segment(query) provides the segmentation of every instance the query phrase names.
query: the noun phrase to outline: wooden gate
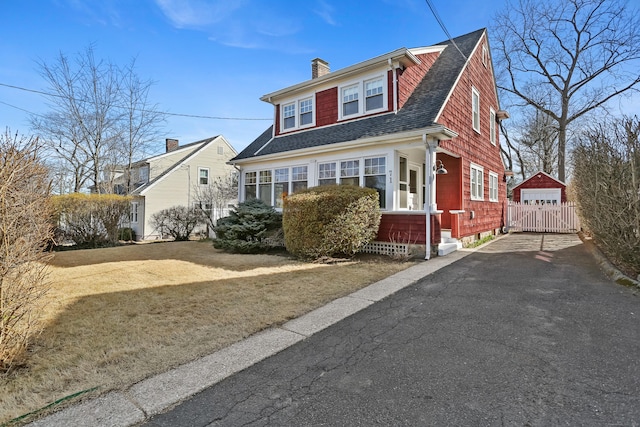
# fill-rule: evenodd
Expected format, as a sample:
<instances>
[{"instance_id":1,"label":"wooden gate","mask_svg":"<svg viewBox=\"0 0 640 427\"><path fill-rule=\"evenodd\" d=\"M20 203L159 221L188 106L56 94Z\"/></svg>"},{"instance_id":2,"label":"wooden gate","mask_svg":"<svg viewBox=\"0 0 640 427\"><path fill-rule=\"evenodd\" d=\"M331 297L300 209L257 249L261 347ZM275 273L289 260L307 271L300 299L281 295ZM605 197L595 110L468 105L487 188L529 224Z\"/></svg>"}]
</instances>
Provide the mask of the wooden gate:
<instances>
[{"instance_id":1,"label":"wooden gate","mask_svg":"<svg viewBox=\"0 0 640 427\"><path fill-rule=\"evenodd\" d=\"M569 202L556 205L552 204L532 205L513 202L509 202L507 212L507 231L514 231L546 232L557 233L574 233L580 230L580 222L576 210L575 203Z\"/></svg>"}]
</instances>

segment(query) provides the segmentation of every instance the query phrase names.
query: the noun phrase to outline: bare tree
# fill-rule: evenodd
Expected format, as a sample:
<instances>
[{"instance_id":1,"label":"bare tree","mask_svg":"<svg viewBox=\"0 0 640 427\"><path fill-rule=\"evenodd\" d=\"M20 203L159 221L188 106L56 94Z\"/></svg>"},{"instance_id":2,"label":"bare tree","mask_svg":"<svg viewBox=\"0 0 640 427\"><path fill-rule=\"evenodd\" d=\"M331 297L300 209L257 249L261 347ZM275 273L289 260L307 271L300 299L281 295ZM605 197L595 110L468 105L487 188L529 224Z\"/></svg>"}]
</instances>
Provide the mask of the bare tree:
<instances>
[{"instance_id":1,"label":"bare tree","mask_svg":"<svg viewBox=\"0 0 640 427\"><path fill-rule=\"evenodd\" d=\"M52 64L42 61L38 63L41 74L48 86L46 98L51 111L43 116L32 116L31 125L42 137L51 151L73 171L76 192L88 185L97 193L114 192L114 179L124 176L126 192L130 187L130 172L133 159L143 153L148 143L159 135L159 127L165 116L149 103L149 92L153 82L141 80L135 72L135 59L122 69L107 61L96 59L92 45L71 60L61 52Z\"/></svg>"},{"instance_id":2,"label":"bare tree","mask_svg":"<svg viewBox=\"0 0 640 427\"><path fill-rule=\"evenodd\" d=\"M534 173L541 170L550 175L555 175L557 164L558 151L557 136L557 127L554 126L553 121L548 115L537 110L530 114L526 114L524 118L525 122L522 128L523 132L517 139L520 149L521 155L522 169L526 172L526 176L530 176Z\"/></svg>"},{"instance_id":3,"label":"bare tree","mask_svg":"<svg viewBox=\"0 0 640 427\"><path fill-rule=\"evenodd\" d=\"M228 205L237 201L238 194L238 177L235 171L222 176L216 177L209 185L205 186L196 185L194 188L195 195L199 209L205 212L207 219L207 225L209 229L213 229L216 225L217 220L224 216L227 211Z\"/></svg>"},{"instance_id":4,"label":"bare tree","mask_svg":"<svg viewBox=\"0 0 640 427\"><path fill-rule=\"evenodd\" d=\"M125 106L125 113L121 121L122 131L121 149L117 151L122 154L122 158L125 192L129 193L134 188L131 175L133 162L147 151L151 142L155 141L160 137L162 125L165 121L165 116L159 109L158 104L152 104L149 98L149 93L153 84L152 80L143 80L135 73L135 58L122 72L121 96Z\"/></svg>"},{"instance_id":5,"label":"bare tree","mask_svg":"<svg viewBox=\"0 0 640 427\"><path fill-rule=\"evenodd\" d=\"M47 289L47 270L45 261L48 257L45 248L52 236L51 211L48 198L50 189L50 185L47 168L43 166L38 157L38 140L11 135L8 129L0 137L0 373L9 371L24 361L29 340L37 330L38 315Z\"/></svg>"},{"instance_id":6,"label":"bare tree","mask_svg":"<svg viewBox=\"0 0 640 427\"><path fill-rule=\"evenodd\" d=\"M565 158L567 150L567 131L574 121L597 108L602 107L613 98L637 89L640 78L637 62L640 57L640 14L632 9L624 0L569 0L560 2L549 0L513 0L495 16L495 27L492 31L499 89L505 93L515 107L535 108L553 120L557 133L558 156L557 163L559 180L565 181Z\"/></svg>"}]
</instances>

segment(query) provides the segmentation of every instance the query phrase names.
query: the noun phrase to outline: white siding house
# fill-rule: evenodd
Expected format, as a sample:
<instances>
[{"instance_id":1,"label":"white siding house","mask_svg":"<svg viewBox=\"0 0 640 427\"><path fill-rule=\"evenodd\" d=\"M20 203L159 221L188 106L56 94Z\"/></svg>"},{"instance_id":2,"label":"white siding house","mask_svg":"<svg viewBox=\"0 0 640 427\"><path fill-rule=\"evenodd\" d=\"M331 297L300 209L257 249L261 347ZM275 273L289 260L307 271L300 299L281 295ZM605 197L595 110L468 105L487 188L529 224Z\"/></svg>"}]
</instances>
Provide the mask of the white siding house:
<instances>
[{"instance_id":1,"label":"white siding house","mask_svg":"<svg viewBox=\"0 0 640 427\"><path fill-rule=\"evenodd\" d=\"M137 240L146 240L163 238L154 228L151 221L152 214L176 205L191 206L198 204L199 187L209 185L218 177L222 177L234 172L234 168L226 163L238 153L223 136L217 136L180 147L177 140L167 139L166 152L162 154L137 162L134 166L133 176L137 188L130 193L134 198L132 202L131 217L131 228L135 231Z\"/></svg>"}]
</instances>

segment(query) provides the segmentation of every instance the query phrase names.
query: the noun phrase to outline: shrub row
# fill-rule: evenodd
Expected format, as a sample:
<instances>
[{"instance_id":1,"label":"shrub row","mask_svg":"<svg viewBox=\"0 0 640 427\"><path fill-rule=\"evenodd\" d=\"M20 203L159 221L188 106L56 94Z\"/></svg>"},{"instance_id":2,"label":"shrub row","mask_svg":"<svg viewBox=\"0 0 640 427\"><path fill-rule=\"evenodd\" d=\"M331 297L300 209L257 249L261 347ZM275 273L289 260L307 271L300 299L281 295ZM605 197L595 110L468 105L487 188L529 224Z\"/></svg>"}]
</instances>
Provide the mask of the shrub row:
<instances>
[{"instance_id":1,"label":"shrub row","mask_svg":"<svg viewBox=\"0 0 640 427\"><path fill-rule=\"evenodd\" d=\"M60 238L73 241L77 245L83 247L96 247L116 244L119 238L120 223L124 222L129 214L131 198L127 196L98 194L85 194L75 193L71 194L52 196L52 202L54 207L55 219Z\"/></svg>"},{"instance_id":2,"label":"shrub row","mask_svg":"<svg viewBox=\"0 0 640 427\"><path fill-rule=\"evenodd\" d=\"M313 187L285 198L282 215L260 200L254 199L241 203L231 211L230 216L220 219L214 229L216 236L214 247L234 252L247 253L260 252L284 245L290 254L305 259L314 259L326 256L352 256L376 236L380 220L378 193L372 189L353 186L335 186ZM284 233L284 241L280 240Z\"/></svg>"}]
</instances>

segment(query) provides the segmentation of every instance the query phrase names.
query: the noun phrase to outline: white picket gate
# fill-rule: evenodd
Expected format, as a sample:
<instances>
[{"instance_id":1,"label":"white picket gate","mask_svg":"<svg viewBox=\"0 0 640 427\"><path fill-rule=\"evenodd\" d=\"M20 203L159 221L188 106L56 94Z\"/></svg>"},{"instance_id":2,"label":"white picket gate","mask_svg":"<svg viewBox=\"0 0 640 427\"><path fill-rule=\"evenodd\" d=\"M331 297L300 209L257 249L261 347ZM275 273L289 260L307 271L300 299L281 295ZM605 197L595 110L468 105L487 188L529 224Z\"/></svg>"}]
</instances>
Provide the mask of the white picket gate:
<instances>
[{"instance_id":1,"label":"white picket gate","mask_svg":"<svg viewBox=\"0 0 640 427\"><path fill-rule=\"evenodd\" d=\"M532 205L513 202L509 202L507 212L507 231L514 231L544 232L557 233L574 233L580 230L580 222L576 210L575 203L571 202L563 203L558 205L550 204Z\"/></svg>"}]
</instances>

